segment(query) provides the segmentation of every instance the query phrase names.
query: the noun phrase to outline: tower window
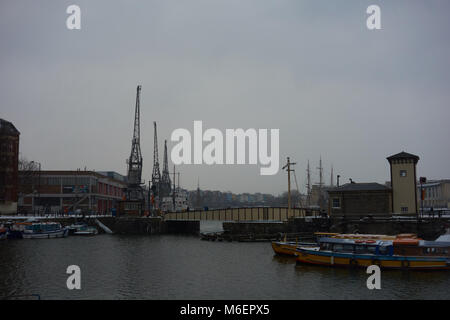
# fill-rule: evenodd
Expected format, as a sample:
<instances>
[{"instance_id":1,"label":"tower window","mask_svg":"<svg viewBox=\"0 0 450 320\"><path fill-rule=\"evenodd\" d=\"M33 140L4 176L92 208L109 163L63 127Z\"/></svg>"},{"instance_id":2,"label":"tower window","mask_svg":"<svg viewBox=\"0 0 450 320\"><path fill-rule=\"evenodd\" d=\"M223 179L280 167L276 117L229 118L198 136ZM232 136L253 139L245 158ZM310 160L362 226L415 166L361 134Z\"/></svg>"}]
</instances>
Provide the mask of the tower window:
<instances>
[{"instance_id":1,"label":"tower window","mask_svg":"<svg viewBox=\"0 0 450 320\"><path fill-rule=\"evenodd\" d=\"M407 171L405 170L400 170L400 177L406 177L407 175Z\"/></svg>"},{"instance_id":2,"label":"tower window","mask_svg":"<svg viewBox=\"0 0 450 320\"><path fill-rule=\"evenodd\" d=\"M401 211L404 213L407 213L408 211L408 207L401 207Z\"/></svg>"}]
</instances>

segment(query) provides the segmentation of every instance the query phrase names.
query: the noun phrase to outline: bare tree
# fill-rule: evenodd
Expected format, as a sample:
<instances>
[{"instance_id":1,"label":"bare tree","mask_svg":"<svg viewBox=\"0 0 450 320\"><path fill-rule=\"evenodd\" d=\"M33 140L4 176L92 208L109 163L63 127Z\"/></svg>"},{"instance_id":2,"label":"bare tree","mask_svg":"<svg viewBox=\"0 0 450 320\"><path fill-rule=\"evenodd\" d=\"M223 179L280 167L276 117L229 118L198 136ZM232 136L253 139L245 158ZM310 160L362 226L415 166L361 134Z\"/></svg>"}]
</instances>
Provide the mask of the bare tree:
<instances>
[{"instance_id":1,"label":"bare tree","mask_svg":"<svg viewBox=\"0 0 450 320\"><path fill-rule=\"evenodd\" d=\"M38 163L33 161L29 161L26 157L21 156L19 160L18 166L19 174L19 194L25 195L26 194L30 194L35 191L35 187L34 187L37 183L38 176L39 172L39 167Z\"/></svg>"}]
</instances>

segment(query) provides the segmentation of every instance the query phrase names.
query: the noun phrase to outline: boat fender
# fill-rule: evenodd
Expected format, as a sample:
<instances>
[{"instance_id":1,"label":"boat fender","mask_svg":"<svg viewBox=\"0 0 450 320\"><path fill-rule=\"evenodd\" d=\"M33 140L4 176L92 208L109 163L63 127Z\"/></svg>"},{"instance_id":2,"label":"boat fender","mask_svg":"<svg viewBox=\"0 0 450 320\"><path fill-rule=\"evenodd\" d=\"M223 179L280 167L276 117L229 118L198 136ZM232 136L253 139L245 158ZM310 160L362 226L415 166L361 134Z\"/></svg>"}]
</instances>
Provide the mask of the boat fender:
<instances>
[{"instance_id":1,"label":"boat fender","mask_svg":"<svg viewBox=\"0 0 450 320\"><path fill-rule=\"evenodd\" d=\"M402 260L401 264L403 268L408 268L410 267L410 263L409 260Z\"/></svg>"},{"instance_id":2,"label":"boat fender","mask_svg":"<svg viewBox=\"0 0 450 320\"><path fill-rule=\"evenodd\" d=\"M350 258L349 264L352 266L356 266L354 267L358 266L358 264L357 260L352 258L351 260Z\"/></svg>"}]
</instances>

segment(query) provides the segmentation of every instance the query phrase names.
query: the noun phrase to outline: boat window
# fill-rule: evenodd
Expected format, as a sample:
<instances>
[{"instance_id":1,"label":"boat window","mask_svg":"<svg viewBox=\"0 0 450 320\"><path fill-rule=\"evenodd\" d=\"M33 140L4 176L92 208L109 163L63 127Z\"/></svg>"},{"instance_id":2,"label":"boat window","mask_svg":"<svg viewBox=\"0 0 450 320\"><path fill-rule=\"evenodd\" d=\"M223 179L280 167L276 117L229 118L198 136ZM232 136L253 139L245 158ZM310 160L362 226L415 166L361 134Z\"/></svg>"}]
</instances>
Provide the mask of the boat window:
<instances>
[{"instance_id":1,"label":"boat window","mask_svg":"<svg viewBox=\"0 0 450 320\"><path fill-rule=\"evenodd\" d=\"M351 244L334 244L333 250L337 252L353 252L353 245Z\"/></svg>"},{"instance_id":2,"label":"boat window","mask_svg":"<svg viewBox=\"0 0 450 320\"><path fill-rule=\"evenodd\" d=\"M388 247L386 246L380 246L379 249L379 254L383 255L387 255L389 251L388 252Z\"/></svg>"},{"instance_id":3,"label":"boat window","mask_svg":"<svg viewBox=\"0 0 450 320\"><path fill-rule=\"evenodd\" d=\"M345 244L343 247L343 251L348 252L353 252L354 250L354 245L350 244Z\"/></svg>"},{"instance_id":4,"label":"boat window","mask_svg":"<svg viewBox=\"0 0 450 320\"><path fill-rule=\"evenodd\" d=\"M355 253L361 253L359 254L367 253L368 251L366 246L362 245L356 245L355 248Z\"/></svg>"},{"instance_id":5,"label":"boat window","mask_svg":"<svg viewBox=\"0 0 450 320\"><path fill-rule=\"evenodd\" d=\"M372 254L375 254L376 250L376 246L367 246L367 251Z\"/></svg>"}]
</instances>

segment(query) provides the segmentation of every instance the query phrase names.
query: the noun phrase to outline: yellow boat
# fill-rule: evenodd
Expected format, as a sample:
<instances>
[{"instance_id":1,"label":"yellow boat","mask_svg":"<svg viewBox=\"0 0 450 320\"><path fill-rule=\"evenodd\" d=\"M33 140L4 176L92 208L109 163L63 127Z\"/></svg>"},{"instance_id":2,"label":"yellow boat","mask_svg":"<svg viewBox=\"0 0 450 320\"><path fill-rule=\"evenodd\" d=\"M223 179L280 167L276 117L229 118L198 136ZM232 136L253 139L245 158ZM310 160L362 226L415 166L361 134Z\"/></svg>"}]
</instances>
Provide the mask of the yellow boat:
<instances>
[{"instance_id":1,"label":"yellow boat","mask_svg":"<svg viewBox=\"0 0 450 320\"><path fill-rule=\"evenodd\" d=\"M318 243L297 242L299 241L292 242L288 242L285 234L284 240L282 241L276 241L272 242L272 247L275 253L275 254L295 257L296 255L296 249L300 247L304 247L311 248L318 247Z\"/></svg>"},{"instance_id":2,"label":"yellow boat","mask_svg":"<svg viewBox=\"0 0 450 320\"><path fill-rule=\"evenodd\" d=\"M450 269L450 243L446 242L429 241L425 241L415 238L402 238L391 241L387 240L364 240L329 238L321 238L319 241L320 245L319 250L311 250L307 248L296 248L297 257L296 260L299 265L303 263L336 267L367 267L371 265L377 265L382 268L393 269L431 270L446 269Z\"/></svg>"}]
</instances>

